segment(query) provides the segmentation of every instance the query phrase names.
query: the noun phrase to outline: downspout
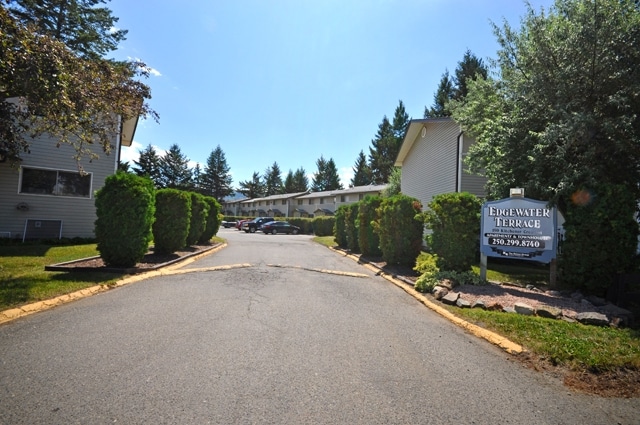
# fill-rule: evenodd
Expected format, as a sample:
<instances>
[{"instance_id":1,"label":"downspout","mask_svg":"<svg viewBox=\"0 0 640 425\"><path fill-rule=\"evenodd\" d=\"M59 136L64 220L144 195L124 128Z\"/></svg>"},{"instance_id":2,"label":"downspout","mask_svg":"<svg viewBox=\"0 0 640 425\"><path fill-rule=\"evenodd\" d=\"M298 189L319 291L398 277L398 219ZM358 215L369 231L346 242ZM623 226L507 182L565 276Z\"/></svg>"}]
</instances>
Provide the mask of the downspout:
<instances>
[{"instance_id":1,"label":"downspout","mask_svg":"<svg viewBox=\"0 0 640 425\"><path fill-rule=\"evenodd\" d=\"M461 131L457 137L457 150L456 173L456 192L461 192L462 178L462 161L463 141L463 137L464 131Z\"/></svg>"},{"instance_id":2,"label":"downspout","mask_svg":"<svg viewBox=\"0 0 640 425\"><path fill-rule=\"evenodd\" d=\"M122 117L120 114L118 117L118 123L119 133L117 139L117 151L115 169L117 172L118 168L119 163L120 165L121 155L122 142L123 132L123 122Z\"/></svg>"}]
</instances>

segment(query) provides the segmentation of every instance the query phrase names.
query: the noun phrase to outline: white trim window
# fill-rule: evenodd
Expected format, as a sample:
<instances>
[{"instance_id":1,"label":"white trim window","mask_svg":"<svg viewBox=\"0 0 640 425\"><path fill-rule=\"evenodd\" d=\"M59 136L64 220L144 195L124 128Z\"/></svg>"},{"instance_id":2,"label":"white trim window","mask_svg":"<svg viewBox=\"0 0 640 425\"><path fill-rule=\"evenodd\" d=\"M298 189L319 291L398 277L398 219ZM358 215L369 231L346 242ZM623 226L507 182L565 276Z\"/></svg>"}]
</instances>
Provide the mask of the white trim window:
<instances>
[{"instance_id":1,"label":"white trim window","mask_svg":"<svg viewBox=\"0 0 640 425\"><path fill-rule=\"evenodd\" d=\"M72 171L49 169L25 167L21 167L21 172L19 188L19 193L24 194L47 195L91 198L92 173L88 173L82 174Z\"/></svg>"}]
</instances>

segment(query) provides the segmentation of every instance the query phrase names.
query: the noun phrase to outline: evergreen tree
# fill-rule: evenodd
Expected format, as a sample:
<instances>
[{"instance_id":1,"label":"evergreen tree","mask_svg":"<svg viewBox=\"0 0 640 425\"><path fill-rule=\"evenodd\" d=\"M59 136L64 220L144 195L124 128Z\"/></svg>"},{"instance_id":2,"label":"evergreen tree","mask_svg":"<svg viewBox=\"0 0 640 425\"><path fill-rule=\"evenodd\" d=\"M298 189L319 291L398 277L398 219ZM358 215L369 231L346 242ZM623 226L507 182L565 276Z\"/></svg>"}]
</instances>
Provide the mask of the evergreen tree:
<instances>
[{"instance_id":1,"label":"evergreen tree","mask_svg":"<svg viewBox=\"0 0 640 425\"><path fill-rule=\"evenodd\" d=\"M444 73L434 97L434 102L431 108L425 108L424 118L435 118L452 116L448 104L452 100L462 100L468 94L468 85L469 81L479 78L486 79L488 74L488 70L481 59L477 58L470 50L466 50L462 60L458 63L452 80L447 69Z\"/></svg>"},{"instance_id":2,"label":"evergreen tree","mask_svg":"<svg viewBox=\"0 0 640 425\"><path fill-rule=\"evenodd\" d=\"M456 100L460 100L467 96L468 92L468 81L477 79L478 78L487 79L488 71L482 60L478 58L468 50L464 54L462 61L459 62L455 72L454 80L455 88L452 98Z\"/></svg>"},{"instance_id":3,"label":"evergreen tree","mask_svg":"<svg viewBox=\"0 0 640 425\"><path fill-rule=\"evenodd\" d=\"M448 70L445 70L445 72L442 76L437 90L434 96L433 105L429 108L425 106L424 118L434 118L450 116L450 113L445 105L454 97L455 89Z\"/></svg>"},{"instance_id":4,"label":"evergreen tree","mask_svg":"<svg viewBox=\"0 0 640 425\"><path fill-rule=\"evenodd\" d=\"M111 10L105 7L95 7L99 4L111 0L9 0L9 10L16 19L24 25L32 25L38 28L39 33L61 41L70 49L81 56L92 59L103 57L106 53L116 50L119 42L124 40L128 30L117 29L118 18L113 16Z\"/></svg>"},{"instance_id":5,"label":"evergreen tree","mask_svg":"<svg viewBox=\"0 0 640 425\"><path fill-rule=\"evenodd\" d=\"M201 168L199 163L196 163L196 164L192 170L192 184L193 190L194 190L199 193L203 194L204 190L202 186L203 184L203 178L204 176Z\"/></svg>"},{"instance_id":6,"label":"evergreen tree","mask_svg":"<svg viewBox=\"0 0 640 425\"><path fill-rule=\"evenodd\" d=\"M368 149L370 150L369 161L369 166L371 170L374 184L382 184L386 183L393 167L395 160L394 151L397 157L396 140L393 127L385 115L383 120L380 124L376 136L372 141L372 146Z\"/></svg>"},{"instance_id":7,"label":"evergreen tree","mask_svg":"<svg viewBox=\"0 0 640 425\"><path fill-rule=\"evenodd\" d=\"M352 168L354 175L350 182L350 187L363 186L371 184L373 180L372 173L367 161L366 157L361 149L355 164Z\"/></svg>"},{"instance_id":8,"label":"evergreen tree","mask_svg":"<svg viewBox=\"0 0 640 425\"><path fill-rule=\"evenodd\" d=\"M339 179L337 168L333 159L325 160L322 155L316 162L317 168L317 172L313 175L311 190L313 192L332 191L330 190L344 189Z\"/></svg>"},{"instance_id":9,"label":"evergreen tree","mask_svg":"<svg viewBox=\"0 0 640 425\"><path fill-rule=\"evenodd\" d=\"M202 179L202 193L206 195L215 198L218 202L223 203L224 199L233 193L232 182L232 177L230 173L230 168L227 163L225 154L219 145L209 155Z\"/></svg>"},{"instance_id":10,"label":"evergreen tree","mask_svg":"<svg viewBox=\"0 0 640 425\"><path fill-rule=\"evenodd\" d=\"M117 170L123 172L127 173L131 173L130 165L129 162L124 162L120 160L118 160L118 163Z\"/></svg>"},{"instance_id":11,"label":"evergreen tree","mask_svg":"<svg viewBox=\"0 0 640 425\"><path fill-rule=\"evenodd\" d=\"M308 179L305 169L301 167L294 172L293 177L293 185L292 187L293 193L307 192L309 189L309 183Z\"/></svg>"},{"instance_id":12,"label":"evergreen tree","mask_svg":"<svg viewBox=\"0 0 640 425\"><path fill-rule=\"evenodd\" d=\"M265 187L265 192L264 196L268 196L275 195L283 193L284 187L281 175L281 171L276 161L272 166L268 167L265 171L264 177Z\"/></svg>"},{"instance_id":13,"label":"evergreen tree","mask_svg":"<svg viewBox=\"0 0 640 425\"><path fill-rule=\"evenodd\" d=\"M265 186L258 172L254 172L250 181L243 181L239 182L239 187L238 192L251 199L256 198L260 198L264 196L265 192Z\"/></svg>"},{"instance_id":14,"label":"evergreen tree","mask_svg":"<svg viewBox=\"0 0 640 425\"><path fill-rule=\"evenodd\" d=\"M171 188L183 190L189 190L193 187L192 180L192 173L188 165L189 159L182 153L180 148L177 144L173 144L165 154L159 161L159 171L160 177L159 182L161 188Z\"/></svg>"},{"instance_id":15,"label":"evergreen tree","mask_svg":"<svg viewBox=\"0 0 640 425\"><path fill-rule=\"evenodd\" d=\"M154 183L155 187L160 187L160 157L153 146L150 144L143 150L138 150L139 156L138 160L133 160L134 164L133 171L136 175L149 177Z\"/></svg>"}]
</instances>

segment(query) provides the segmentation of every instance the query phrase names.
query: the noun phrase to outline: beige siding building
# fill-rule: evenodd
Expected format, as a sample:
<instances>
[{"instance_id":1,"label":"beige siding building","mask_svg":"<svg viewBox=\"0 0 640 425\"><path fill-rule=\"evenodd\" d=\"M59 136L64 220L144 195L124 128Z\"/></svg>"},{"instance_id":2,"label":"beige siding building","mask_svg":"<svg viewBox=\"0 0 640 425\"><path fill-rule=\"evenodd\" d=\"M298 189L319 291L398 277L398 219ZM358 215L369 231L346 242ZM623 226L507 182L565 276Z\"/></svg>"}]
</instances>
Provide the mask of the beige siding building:
<instances>
[{"instance_id":1,"label":"beige siding building","mask_svg":"<svg viewBox=\"0 0 640 425\"><path fill-rule=\"evenodd\" d=\"M30 153L23 154L19 165L12 167L8 161L0 162L0 237L8 237L18 239L26 239L88 237L95 238L94 225L96 219L95 192L104 186L105 178L117 171L118 155L121 143L126 146L130 146L137 120L132 120L124 124L121 137L114 141L114 149L110 156L98 151L99 147L94 147L95 153L99 153L99 158L90 161L86 158L80 160L86 174L82 176L78 171L78 165L73 158L75 151L71 146L64 144L56 148L56 140L44 136L31 141Z\"/></svg>"},{"instance_id":2,"label":"beige siding building","mask_svg":"<svg viewBox=\"0 0 640 425\"><path fill-rule=\"evenodd\" d=\"M435 195L453 192L469 192L481 197L485 196L484 188L486 181L484 177L469 173L465 170L464 159L470 147L475 141L464 133L456 122L449 118L439 118L435 119L420 119L411 121L400 149L395 165L402 168L401 187L402 193L420 200L424 210Z\"/></svg>"}]
</instances>

